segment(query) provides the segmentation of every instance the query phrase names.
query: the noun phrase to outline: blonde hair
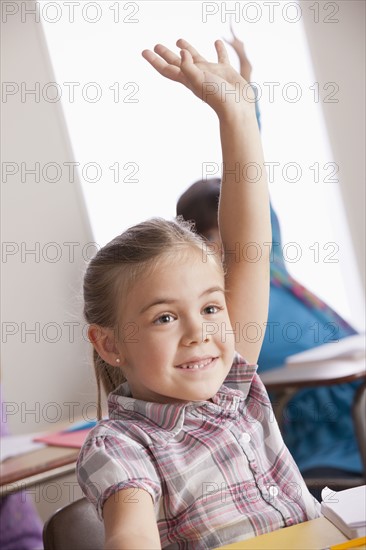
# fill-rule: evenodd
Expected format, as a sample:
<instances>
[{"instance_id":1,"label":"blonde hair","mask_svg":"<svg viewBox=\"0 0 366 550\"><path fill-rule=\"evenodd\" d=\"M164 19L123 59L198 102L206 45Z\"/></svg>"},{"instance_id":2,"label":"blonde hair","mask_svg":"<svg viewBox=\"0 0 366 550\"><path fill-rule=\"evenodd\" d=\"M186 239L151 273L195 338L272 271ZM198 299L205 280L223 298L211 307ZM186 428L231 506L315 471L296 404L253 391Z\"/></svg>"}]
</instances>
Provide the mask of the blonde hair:
<instances>
[{"instance_id":1,"label":"blonde hair","mask_svg":"<svg viewBox=\"0 0 366 550\"><path fill-rule=\"evenodd\" d=\"M101 248L89 263L84 278L83 288L84 300L84 316L87 323L102 327L115 329L118 325L119 313L129 289L138 278L147 274L149 269L154 269L162 256L168 256L176 253L177 247L182 250L193 247L204 253L204 247L205 241L192 230L193 224L178 217L175 221L170 221L160 218L154 218L133 226ZM93 354L93 359L98 391L98 419L101 419L101 382L107 395L126 380L120 367L110 365L102 359L94 347ZM214 254L215 259L222 269L220 261Z\"/></svg>"}]
</instances>

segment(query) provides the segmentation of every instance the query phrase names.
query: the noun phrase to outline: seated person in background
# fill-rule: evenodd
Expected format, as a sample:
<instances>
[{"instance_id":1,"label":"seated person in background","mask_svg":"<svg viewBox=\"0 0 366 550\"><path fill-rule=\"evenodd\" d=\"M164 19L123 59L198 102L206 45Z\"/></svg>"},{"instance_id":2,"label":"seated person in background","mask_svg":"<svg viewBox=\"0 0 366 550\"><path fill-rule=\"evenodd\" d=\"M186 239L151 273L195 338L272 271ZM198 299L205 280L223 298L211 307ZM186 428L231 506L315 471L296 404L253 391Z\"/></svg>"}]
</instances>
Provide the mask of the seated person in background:
<instances>
[{"instance_id":1,"label":"seated person in background","mask_svg":"<svg viewBox=\"0 0 366 550\"><path fill-rule=\"evenodd\" d=\"M362 474L363 468L359 450L354 431L351 409L356 389L361 382L357 381L338 385L309 388L300 391L291 400L285 409L284 439L300 469L305 477L342 477ZM271 206L272 244L270 294L268 322L258 362L260 372L283 365L287 357L329 342L336 342L341 338L356 334L355 330L330 307L294 279L287 270L283 255L280 228L277 216ZM208 179L194 182L179 199L177 205L177 215L194 222L197 232L209 241L221 245L217 218L221 179ZM251 66L246 56L243 43L233 33L233 39L229 41L240 58L240 72L247 82L250 82ZM256 102L257 121L260 128L260 113ZM296 323L294 332L287 323ZM290 327L286 333L286 326ZM315 491L317 498L319 493Z\"/></svg>"},{"instance_id":2,"label":"seated person in background","mask_svg":"<svg viewBox=\"0 0 366 550\"><path fill-rule=\"evenodd\" d=\"M0 546L1 550L39 550L43 548L42 533L42 524L29 495L27 496L25 491L19 491L19 492L0 498ZM9 434L6 419L3 418L3 406L0 385L0 438Z\"/></svg>"}]
</instances>

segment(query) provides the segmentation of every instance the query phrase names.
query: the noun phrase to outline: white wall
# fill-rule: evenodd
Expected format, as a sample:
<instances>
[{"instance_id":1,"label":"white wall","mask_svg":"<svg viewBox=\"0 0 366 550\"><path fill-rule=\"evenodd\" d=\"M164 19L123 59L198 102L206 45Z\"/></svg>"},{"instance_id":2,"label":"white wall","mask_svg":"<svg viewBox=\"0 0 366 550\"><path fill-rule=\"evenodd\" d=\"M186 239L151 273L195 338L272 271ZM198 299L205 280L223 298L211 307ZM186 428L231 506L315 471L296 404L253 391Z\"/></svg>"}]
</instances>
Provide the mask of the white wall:
<instances>
[{"instance_id":1,"label":"white wall","mask_svg":"<svg viewBox=\"0 0 366 550\"><path fill-rule=\"evenodd\" d=\"M356 255L358 271L355 275L360 277L365 292L365 6L365 2L356 0L332 2L319 2L319 17L310 9L308 0L300 0L304 17L304 23L317 80L324 82L335 82L339 85L338 103L321 102L335 161L340 167L340 179L341 193ZM358 284L357 278L345 277L349 284ZM342 244L342 235L339 240ZM358 304L353 304L356 309ZM363 308L363 303L358 306Z\"/></svg>"},{"instance_id":2,"label":"white wall","mask_svg":"<svg viewBox=\"0 0 366 550\"><path fill-rule=\"evenodd\" d=\"M26 174L25 183L21 181L21 162L31 168L37 161L41 167L50 162L61 164L74 160L59 104L35 102L33 96L27 96L24 104L18 95L3 97L2 112L2 165L3 171L2 194L2 352L1 363L4 400L13 404L8 406L8 418L13 434L51 428L50 422L62 413L62 418L67 420L70 407L62 403L71 402L80 403L75 409L76 414L82 414L82 405L94 399L93 375L87 363L89 359L89 345L82 335L82 321L80 303L75 297L80 294L84 261L79 250L93 239L77 179L72 184L64 177L53 184L41 177L37 184L33 175ZM40 24L28 22L24 24L17 19L9 19L3 26L3 48L2 71L3 83L26 83L29 89L34 82L54 81ZM4 179L10 162L14 163L18 173ZM70 338L71 322L75 323L75 342ZM69 243L78 243L73 259ZM45 177L49 179L57 172L50 168ZM36 410L35 414L27 413L26 408ZM26 332L30 329L36 329L35 335ZM36 254L26 253L26 250L37 250Z\"/></svg>"},{"instance_id":3,"label":"white wall","mask_svg":"<svg viewBox=\"0 0 366 550\"><path fill-rule=\"evenodd\" d=\"M8 416L9 427L14 434L53 429L55 420L69 420L71 409L78 415L93 417L96 408L87 404L95 401L94 379L90 363L90 346L80 332L83 324L79 300L75 298L80 292L84 261L79 249L93 240L78 181L70 182L64 177L54 184L42 179L37 183L32 175L27 175L24 184L21 180L20 164L25 162L28 167L38 162L43 166L48 162L62 163L72 161L73 157L59 104L37 102L29 95L23 104L19 94L2 98L2 164L1 223L2 251L1 321L2 325L1 376L4 404L3 412ZM9 18L2 26L2 58L1 62L3 83L26 83L29 89L36 82L49 82L54 80L40 24L29 21L25 24L18 18ZM43 520L54 509L64 504L69 498L64 491L65 496L50 504L40 499ZM5 181L5 171L10 161L19 172ZM75 258L69 257L70 246L67 242L80 243L75 249ZM76 323L74 342L69 336L70 322ZM20 253L38 247L40 251L39 255ZM27 333L30 328L36 328L36 335ZM60 253L59 261L50 261ZM50 169L47 178L55 177Z\"/></svg>"}]
</instances>

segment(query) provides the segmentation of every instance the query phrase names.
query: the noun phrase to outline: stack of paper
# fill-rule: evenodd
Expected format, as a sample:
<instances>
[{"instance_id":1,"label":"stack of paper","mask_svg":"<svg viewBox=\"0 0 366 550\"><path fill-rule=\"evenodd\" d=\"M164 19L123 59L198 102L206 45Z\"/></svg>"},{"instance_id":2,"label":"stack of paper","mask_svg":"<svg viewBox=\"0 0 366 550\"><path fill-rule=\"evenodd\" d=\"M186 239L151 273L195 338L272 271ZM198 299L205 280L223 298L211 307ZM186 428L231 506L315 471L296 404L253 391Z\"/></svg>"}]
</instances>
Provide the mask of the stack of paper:
<instances>
[{"instance_id":1,"label":"stack of paper","mask_svg":"<svg viewBox=\"0 0 366 550\"><path fill-rule=\"evenodd\" d=\"M12 435L2 436L0 440L0 462L4 461L9 458L19 456L23 454L37 450L48 445L76 448L81 448L90 430L96 425L97 421L87 421L83 420L78 422L74 422L70 427L65 430L50 433L46 432L18 435Z\"/></svg>"},{"instance_id":2,"label":"stack of paper","mask_svg":"<svg viewBox=\"0 0 366 550\"><path fill-rule=\"evenodd\" d=\"M0 460L1 462L9 458L23 454L29 452L31 452L40 448L45 447L45 444L39 442L37 443L32 440L38 434L23 434L21 435L9 435L1 437L0 442Z\"/></svg>"},{"instance_id":3,"label":"stack of paper","mask_svg":"<svg viewBox=\"0 0 366 550\"><path fill-rule=\"evenodd\" d=\"M327 343L291 356L287 358L286 363L295 365L298 363L306 363L324 361L332 359L340 359L355 360L365 357L365 334L362 333L339 339L338 341Z\"/></svg>"},{"instance_id":4,"label":"stack of paper","mask_svg":"<svg viewBox=\"0 0 366 550\"><path fill-rule=\"evenodd\" d=\"M322 494L321 513L350 539L360 537L366 536L366 485L336 492L331 490L327 487L323 489Z\"/></svg>"}]
</instances>

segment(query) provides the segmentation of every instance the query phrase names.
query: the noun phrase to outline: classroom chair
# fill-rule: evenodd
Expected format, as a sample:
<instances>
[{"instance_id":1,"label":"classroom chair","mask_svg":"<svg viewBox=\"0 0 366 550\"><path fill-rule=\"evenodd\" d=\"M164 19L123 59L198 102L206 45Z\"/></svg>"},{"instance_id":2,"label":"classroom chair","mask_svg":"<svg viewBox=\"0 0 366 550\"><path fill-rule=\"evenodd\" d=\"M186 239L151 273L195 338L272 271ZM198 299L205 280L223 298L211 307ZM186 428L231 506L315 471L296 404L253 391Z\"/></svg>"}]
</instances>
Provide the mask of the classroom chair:
<instances>
[{"instance_id":1,"label":"classroom chair","mask_svg":"<svg viewBox=\"0 0 366 550\"><path fill-rule=\"evenodd\" d=\"M97 517L94 507L84 497L56 511L46 522L43 529L43 541L45 550L103 550L104 546L104 527Z\"/></svg>"}]
</instances>

